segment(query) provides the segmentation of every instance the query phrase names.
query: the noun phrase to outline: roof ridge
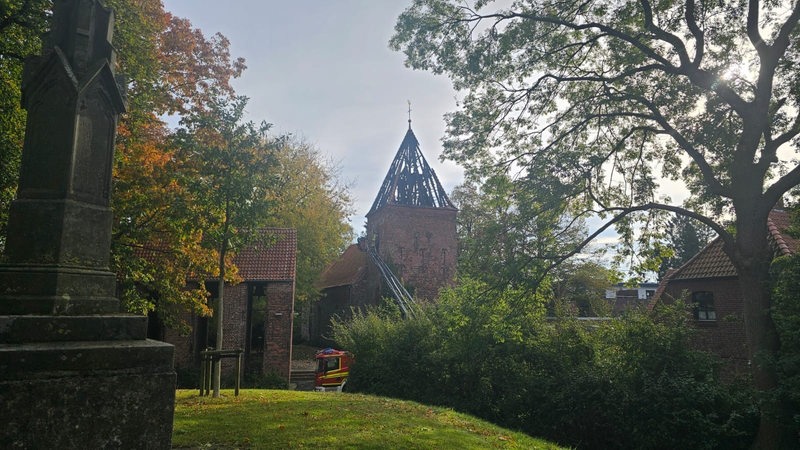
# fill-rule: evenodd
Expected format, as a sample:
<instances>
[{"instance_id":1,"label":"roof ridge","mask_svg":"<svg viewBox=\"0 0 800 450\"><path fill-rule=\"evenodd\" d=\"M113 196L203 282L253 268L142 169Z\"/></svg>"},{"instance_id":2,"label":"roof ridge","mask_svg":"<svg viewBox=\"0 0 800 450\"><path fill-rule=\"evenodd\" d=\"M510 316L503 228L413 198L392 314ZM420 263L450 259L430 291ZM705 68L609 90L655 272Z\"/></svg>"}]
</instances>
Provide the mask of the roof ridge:
<instances>
[{"instance_id":1,"label":"roof ridge","mask_svg":"<svg viewBox=\"0 0 800 450\"><path fill-rule=\"evenodd\" d=\"M790 255L792 252L782 234L779 228L775 223L772 218L768 216L767 221L767 225L769 233L778 249L782 255Z\"/></svg>"}]
</instances>

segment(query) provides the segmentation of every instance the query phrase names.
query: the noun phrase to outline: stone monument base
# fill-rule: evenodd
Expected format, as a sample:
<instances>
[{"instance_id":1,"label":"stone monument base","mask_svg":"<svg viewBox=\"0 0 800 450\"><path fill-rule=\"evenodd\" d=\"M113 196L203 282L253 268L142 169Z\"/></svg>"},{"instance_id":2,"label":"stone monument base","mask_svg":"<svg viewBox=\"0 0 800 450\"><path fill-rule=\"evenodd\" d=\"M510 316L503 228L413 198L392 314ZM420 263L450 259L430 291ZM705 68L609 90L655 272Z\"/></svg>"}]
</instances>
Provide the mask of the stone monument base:
<instances>
[{"instance_id":1,"label":"stone monument base","mask_svg":"<svg viewBox=\"0 0 800 450\"><path fill-rule=\"evenodd\" d=\"M175 390L175 373L173 369L173 346L146 338L146 317L118 315L109 316L0 316L0 406L0 448L72 448L76 449L107 448L127 449L131 448L170 449ZM38 342L30 342L31 330L38 330Z\"/></svg>"}]
</instances>

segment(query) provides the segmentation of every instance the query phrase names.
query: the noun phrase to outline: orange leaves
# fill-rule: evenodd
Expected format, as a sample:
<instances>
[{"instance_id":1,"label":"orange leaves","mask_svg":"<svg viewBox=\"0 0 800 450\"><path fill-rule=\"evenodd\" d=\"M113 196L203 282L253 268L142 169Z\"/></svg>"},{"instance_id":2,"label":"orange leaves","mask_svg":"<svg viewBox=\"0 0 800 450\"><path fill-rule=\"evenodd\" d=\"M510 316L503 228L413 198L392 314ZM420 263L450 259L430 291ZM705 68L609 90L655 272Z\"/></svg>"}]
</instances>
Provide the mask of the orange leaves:
<instances>
[{"instance_id":1,"label":"orange leaves","mask_svg":"<svg viewBox=\"0 0 800 450\"><path fill-rule=\"evenodd\" d=\"M230 41L218 32L208 40L203 34L201 30L194 28L188 20L175 17L168 14L168 25L160 37L160 56L161 72L160 77L165 86L169 86L171 94L171 101L166 112L185 114L193 109L203 109L205 104L215 95L234 93L230 80L239 76L246 67L243 58L232 59L229 50Z\"/></svg>"}]
</instances>

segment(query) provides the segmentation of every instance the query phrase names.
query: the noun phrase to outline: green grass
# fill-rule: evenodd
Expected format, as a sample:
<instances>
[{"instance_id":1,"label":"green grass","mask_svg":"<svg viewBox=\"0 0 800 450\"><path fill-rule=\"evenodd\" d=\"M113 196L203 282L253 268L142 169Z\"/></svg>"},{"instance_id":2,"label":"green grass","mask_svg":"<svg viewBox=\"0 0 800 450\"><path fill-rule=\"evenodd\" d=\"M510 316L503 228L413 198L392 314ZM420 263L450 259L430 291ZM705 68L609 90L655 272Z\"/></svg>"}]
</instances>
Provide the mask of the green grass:
<instances>
[{"instance_id":1,"label":"green grass","mask_svg":"<svg viewBox=\"0 0 800 450\"><path fill-rule=\"evenodd\" d=\"M197 391L178 390L177 394L173 438L173 448L214 448L289 449L293 448L328 449L557 449L561 447L511 431L445 408L431 407L411 402L356 394L304 392L280 390L242 390L239 397L234 397L232 391L223 391L223 398L197 397Z\"/></svg>"}]
</instances>

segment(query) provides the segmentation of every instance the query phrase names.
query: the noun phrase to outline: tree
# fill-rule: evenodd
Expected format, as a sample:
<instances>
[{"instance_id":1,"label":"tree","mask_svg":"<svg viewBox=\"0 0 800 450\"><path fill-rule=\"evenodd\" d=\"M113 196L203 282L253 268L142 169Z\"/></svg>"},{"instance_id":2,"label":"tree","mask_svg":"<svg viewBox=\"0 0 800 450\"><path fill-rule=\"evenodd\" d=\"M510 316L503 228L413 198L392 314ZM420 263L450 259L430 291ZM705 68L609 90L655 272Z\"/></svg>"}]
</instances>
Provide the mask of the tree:
<instances>
[{"instance_id":1,"label":"tree","mask_svg":"<svg viewBox=\"0 0 800 450\"><path fill-rule=\"evenodd\" d=\"M457 229L459 243L458 270L461 275L485 282L495 287L504 288L508 285L533 290L537 288L546 273L546 268L537 258L576 245L583 229L577 224L565 233L557 233L557 225L569 219L562 212L538 201L528 190L520 189L507 174L502 173L488 176L481 180L469 180L455 188L451 196L454 203L459 209Z\"/></svg>"},{"instance_id":2,"label":"tree","mask_svg":"<svg viewBox=\"0 0 800 450\"><path fill-rule=\"evenodd\" d=\"M746 437L754 435L754 415L746 387L725 385L716 378L712 356L692 349L689 343L692 331L684 305L661 305L654 310L629 311L621 317L592 323L566 318L554 321L545 319L545 298L512 290L498 292L479 282L461 277L457 286L443 290L438 302L421 305L414 317L402 320L399 311L388 313L377 308L358 312L348 320L333 320L333 333L338 345L356 354L347 387L363 393L403 398L452 408L574 448L589 449L684 449L747 448Z\"/></svg>"},{"instance_id":3,"label":"tree","mask_svg":"<svg viewBox=\"0 0 800 450\"><path fill-rule=\"evenodd\" d=\"M609 316L611 312L611 306L605 298L605 292L614 282L616 275L613 271L591 260L570 260L562 263L552 271L550 286L552 291L554 306L568 306L576 309L579 316Z\"/></svg>"},{"instance_id":4,"label":"tree","mask_svg":"<svg viewBox=\"0 0 800 450\"><path fill-rule=\"evenodd\" d=\"M764 393L777 387L777 374L765 361L773 359L778 347L767 280L771 251L767 239L767 214L781 197L800 182L800 167L794 159L800 127L800 77L796 69L800 51L792 43L797 39L800 3L787 1L699 2L692 0L653 3L649 0L605 1L518 0L508 7L494 6L492 1L417 0L399 17L391 47L404 50L408 66L448 75L463 96L459 110L448 115L445 156L464 164L469 172L480 173L499 167L520 172L518 183L541 197L563 201L580 216L599 216L606 222L588 236L590 240L614 225L629 242L635 234L634 220L663 220L663 213L684 215L711 227L719 236L738 273L745 304L744 318L755 386ZM786 437L765 403L756 444L762 448L776 448ZM659 191L659 175L681 182L692 196L685 205L677 205ZM659 227L648 224L638 234L647 237ZM733 229L726 228L719 217L733 218ZM554 262L568 255L553 255Z\"/></svg>"},{"instance_id":5,"label":"tree","mask_svg":"<svg viewBox=\"0 0 800 450\"><path fill-rule=\"evenodd\" d=\"M265 123L257 126L252 122L244 122L244 110L248 98L220 96L209 103L207 110L195 112L181 121L184 127L177 132L176 139L185 159L190 159L195 163L194 170L187 182L193 198L195 217L202 222L203 237L202 242L214 251L218 259L216 271L217 287L217 297L213 312L216 325L216 350L223 350L224 291L225 283L232 274L227 271L232 264L230 260L235 251L248 243L258 235L257 231L267 222L274 195L272 191L275 141L268 139L267 134L270 125ZM221 363L216 360L212 380L214 398L219 396Z\"/></svg>"},{"instance_id":6,"label":"tree","mask_svg":"<svg viewBox=\"0 0 800 450\"><path fill-rule=\"evenodd\" d=\"M316 297L317 291L314 284L325 267L341 254L352 239L353 231L346 219L351 212L351 202L347 186L339 180L336 166L325 160L320 151L310 144L296 139L287 139L275 151L276 162L273 188L276 193L268 226L296 228L297 234L296 300L302 303Z\"/></svg>"},{"instance_id":7,"label":"tree","mask_svg":"<svg viewBox=\"0 0 800 450\"><path fill-rule=\"evenodd\" d=\"M173 134L160 117L175 113L179 117L206 112L213 96L235 94L230 82L241 74L245 67L243 58L231 58L228 39L219 34L208 38L187 20L176 17L165 11L160 0L134 2L111 0L108 5L115 9L117 19L114 44L119 54L120 72L126 74L129 112L121 119L115 153L113 206L115 218L112 248L113 268L118 274L120 296L128 311L140 313L156 311L159 319L169 326L181 329L180 310L192 310L204 316L212 312L206 305L207 293L203 286L187 290L186 281L191 274L211 273L216 264L214 253L202 245L203 219L198 217L189 183L195 169L191 155L177 148Z\"/></svg>"},{"instance_id":8,"label":"tree","mask_svg":"<svg viewBox=\"0 0 800 450\"><path fill-rule=\"evenodd\" d=\"M0 249L4 248L8 208L15 195L24 135L26 115L21 105L21 85L23 62L26 57L37 53L41 47L41 38L47 27L47 11L50 6L50 0L18 0L5 2L0 8L0 111L4 111L0 116Z\"/></svg>"},{"instance_id":9,"label":"tree","mask_svg":"<svg viewBox=\"0 0 800 450\"><path fill-rule=\"evenodd\" d=\"M698 253L713 238L713 233L710 228L687 217L678 215L672 218L669 222L665 231L665 235L666 239L664 243L656 248L662 250L664 254L662 256L658 272L659 278L664 276L669 268L678 268Z\"/></svg>"},{"instance_id":10,"label":"tree","mask_svg":"<svg viewBox=\"0 0 800 450\"><path fill-rule=\"evenodd\" d=\"M800 298L797 294L800 289L800 256L796 255L778 257L774 262L771 268L773 275L773 292L774 314L781 345L776 360L777 369L780 375L779 382L779 388L773 394L778 405L780 413L779 417L784 421L784 425L796 435L800 432Z\"/></svg>"}]
</instances>

